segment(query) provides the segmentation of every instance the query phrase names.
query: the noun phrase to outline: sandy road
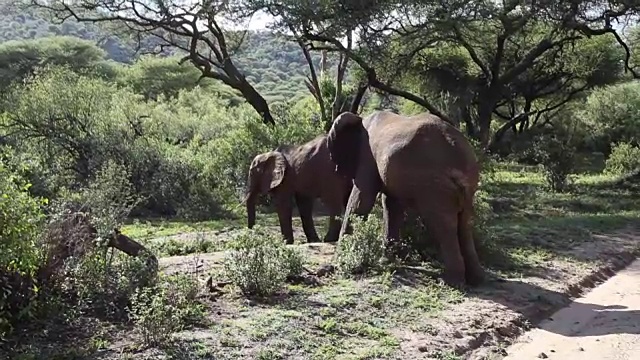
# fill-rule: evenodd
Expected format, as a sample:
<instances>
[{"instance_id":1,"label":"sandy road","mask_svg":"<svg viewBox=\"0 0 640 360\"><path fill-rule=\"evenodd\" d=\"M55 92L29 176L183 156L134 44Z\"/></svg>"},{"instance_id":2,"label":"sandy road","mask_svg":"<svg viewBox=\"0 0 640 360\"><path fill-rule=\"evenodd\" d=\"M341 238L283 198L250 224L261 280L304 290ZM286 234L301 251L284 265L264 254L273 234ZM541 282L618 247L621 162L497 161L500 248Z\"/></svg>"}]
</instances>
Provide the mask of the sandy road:
<instances>
[{"instance_id":1,"label":"sandy road","mask_svg":"<svg viewBox=\"0 0 640 360\"><path fill-rule=\"evenodd\" d=\"M636 260L609 280L595 288L584 297L576 300L568 307L557 312L533 330L520 337L507 351L507 356L502 360L521 360L547 358L552 359L611 360L640 359L640 260Z\"/></svg>"}]
</instances>

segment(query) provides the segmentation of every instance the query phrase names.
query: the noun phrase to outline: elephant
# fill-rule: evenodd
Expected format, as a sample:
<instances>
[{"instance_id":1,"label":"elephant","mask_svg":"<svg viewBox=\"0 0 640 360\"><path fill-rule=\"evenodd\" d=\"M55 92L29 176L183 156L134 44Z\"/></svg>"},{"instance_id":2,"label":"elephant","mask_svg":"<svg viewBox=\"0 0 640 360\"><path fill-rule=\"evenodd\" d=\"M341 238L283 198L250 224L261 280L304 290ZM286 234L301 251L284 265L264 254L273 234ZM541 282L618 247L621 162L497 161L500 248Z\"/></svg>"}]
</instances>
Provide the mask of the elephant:
<instances>
[{"instance_id":1,"label":"elephant","mask_svg":"<svg viewBox=\"0 0 640 360\"><path fill-rule=\"evenodd\" d=\"M342 223L337 219L342 213L348 200L352 185L352 180L338 174L330 159L327 143L327 134L318 136L304 144L299 146L282 145L274 150L255 156L250 165L247 183L247 191L245 199L248 217L248 228L252 228L255 224L255 208L258 195L268 193L272 195L275 203L282 234L287 244L293 244L292 213L292 198L295 199L306 237L308 242L320 242L319 238L316 232L312 215L314 199L320 198L329 211L329 228L324 238L324 242L337 242Z\"/></svg>"},{"instance_id":2,"label":"elephant","mask_svg":"<svg viewBox=\"0 0 640 360\"><path fill-rule=\"evenodd\" d=\"M381 193L386 242L399 240L399 235L405 209L415 210L420 215L431 235L438 244L445 268L443 278L448 285L459 286L464 284L477 285L484 281L485 274L477 254L472 234L473 201L479 182L480 167L473 148L462 132L437 116L427 113L408 116L397 114L387 110L379 110L363 118L351 112L343 112L334 119L327 140L330 156L337 172L353 180L353 185L343 218L339 239L348 231L349 217L352 213L367 218L375 203L377 195Z\"/></svg>"}]
</instances>

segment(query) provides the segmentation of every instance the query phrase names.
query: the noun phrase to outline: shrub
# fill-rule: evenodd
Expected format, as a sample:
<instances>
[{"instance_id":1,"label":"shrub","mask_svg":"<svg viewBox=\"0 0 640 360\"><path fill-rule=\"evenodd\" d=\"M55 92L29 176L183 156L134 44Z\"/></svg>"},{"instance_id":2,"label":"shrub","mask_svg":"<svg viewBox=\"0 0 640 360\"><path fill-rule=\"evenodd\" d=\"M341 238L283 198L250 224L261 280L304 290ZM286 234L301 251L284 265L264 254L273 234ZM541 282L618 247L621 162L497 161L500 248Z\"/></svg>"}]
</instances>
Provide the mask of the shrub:
<instances>
[{"instance_id":1,"label":"shrub","mask_svg":"<svg viewBox=\"0 0 640 360\"><path fill-rule=\"evenodd\" d=\"M576 140L572 135L572 131L566 125L558 124L558 128L548 129L542 129L537 133L529 148L526 152L527 155L541 166L544 173L544 177L547 184L550 189L555 192L562 192L568 190L570 183L569 175L574 171L576 164Z\"/></svg>"},{"instance_id":2,"label":"shrub","mask_svg":"<svg viewBox=\"0 0 640 360\"><path fill-rule=\"evenodd\" d=\"M636 145L640 136L640 124L637 120L640 115L640 85L635 82L626 82L597 89L590 93L582 109L577 114L589 125L596 150L609 154L609 147L615 143L626 142Z\"/></svg>"},{"instance_id":3,"label":"shrub","mask_svg":"<svg viewBox=\"0 0 640 360\"><path fill-rule=\"evenodd\" d=\"M22 178L7 168L4 163L0 161L0 326L0 339L11 331L13 324L26 320L32 316L36 307L37 285L34 279L40 264L41 252L38 242L38 236L44 219L40 208L41 200L30 196L28 191L30 184L26 183Z\"/></svg>"},{"instance_id":4,"label":"shrub","mask_svg":"<svg viewBox=\"0 0 640 360\"><path fill-rule=\"evenodd\" d=\"M370 215L365 221L358 217L353 217L352 221L353 230L352 234L346 234L338 243L336 251L336 260L338 269L345 275L364 273L377 269L380 265L385 251L385 242L382 230L382 224L379 218Z\"/></svg>"},{"instance_id":5,"label":"shrub","mask_svg":"<svg viewBox=\"0 0 640 360\"><path fill-rule=\"evenodd\" d=\"M160 278L156 286L139 289L133 294L131 308L129 316L141 333L146 344L152 346L159 345L168 339L173 332L181 330L186 326L192 323L201 321L204 317L204 308L197 298L198 292L198 281L188 275L178 274Z\"/></svg>"},{"instance_id":6,"label":"shrub","mask_svg":"<svg viewBox=\"0 0 640 360\"><path fill-rule=\"evenodd\" d=\"M611 154L605 162L605 173L615 175L622 175L627 173L640 167L640 147L632 145L628 143L619 143L612 146Z\"/></svg>"},{"instance_id":7,"label":"shrub","mask_svg":"<svg viewBox=\"0 0 640 360\"><path fill-rule=\"evenodd\" d=\"M572 173L575 166L575 148L569 144L554 137L542 142L545 150L541 151L541 163L543 168L546 181L551 190L555 192L563 192L567 190L570 185L569 175Z\"/></svg>"},{"instance_id":8,"label":"shrub","mask_svg":"<svg viewBox=\"0 0 640 360\"><path fill-rule=\"evenodd\" d=\"M266 231L257 225L255 228L250 230L246 229L242 232L228 244L228 249L224 263L224 269L229 279L247 296L268 296L273 294L281 288L287 278L301 273L303 260L301 254L296 250L286 245L280 236Z\"/></svg>"},{"instance_id":9,"label":"shrub","mask_svg":"<svg viewBox=\"0 0 640 360\"><path fill-rule=\"evenodd\" d=\"M82 311L89 311L116 318L123 316L133 294L138 289L152 283L156 275L156 268L149 268L147 256L132 257L118 252L108 257L107 241L113 234L113 230L120 227L137 201L125 167L109 159L97 173L96 177L84 188L72 193L63 191L60 198L52 204L50 210L52 214L43 239L48 252L47 271L55 286L68 301L72 308Z\"/></svg>"}]
</instances>

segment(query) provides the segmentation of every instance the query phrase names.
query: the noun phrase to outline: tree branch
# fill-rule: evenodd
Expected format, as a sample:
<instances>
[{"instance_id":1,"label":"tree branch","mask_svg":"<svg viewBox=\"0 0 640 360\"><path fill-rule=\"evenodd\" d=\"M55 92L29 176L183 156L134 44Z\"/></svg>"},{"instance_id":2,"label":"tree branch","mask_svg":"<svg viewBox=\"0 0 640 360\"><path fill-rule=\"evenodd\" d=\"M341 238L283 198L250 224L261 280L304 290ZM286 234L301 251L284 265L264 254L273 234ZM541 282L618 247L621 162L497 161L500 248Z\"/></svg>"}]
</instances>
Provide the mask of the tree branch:
<instances>
[{"instance_id":1,"label":"tree branch","mask_svg":"<svg viewBox=\"0 0 640 360\"><path fill-rule=\"evenodd\" d=\"M325 36L310 33L306 30L302 36L309 40L330 43L359 65L365 72L368 79L369 85L392 95L398 96L414 102L424 107L433 114L452 124L451 120L427 100L405 91L393 87L380 81L375 71L364 59L353 52L345 48L337 39Z\"/></svg>"}]
</instances>

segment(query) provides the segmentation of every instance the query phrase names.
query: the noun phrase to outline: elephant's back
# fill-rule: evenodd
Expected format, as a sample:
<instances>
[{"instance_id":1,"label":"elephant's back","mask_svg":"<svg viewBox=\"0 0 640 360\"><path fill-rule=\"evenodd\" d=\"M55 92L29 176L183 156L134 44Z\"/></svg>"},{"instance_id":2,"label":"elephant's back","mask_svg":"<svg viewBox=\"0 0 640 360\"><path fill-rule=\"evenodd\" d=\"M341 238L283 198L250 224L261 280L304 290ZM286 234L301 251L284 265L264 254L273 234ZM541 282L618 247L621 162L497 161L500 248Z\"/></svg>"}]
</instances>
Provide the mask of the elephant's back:
<instances>
[{"instance_id":1,"label":"elephant's back","mask_svg":"<svg viewBox=\"0 0 640 360\"><path fill-rule=\"evenodd\" d=\"M299 147L291 155L290 162L296 174L296 190L307 195L315 197L321 197L328 193L334 192L339 185L343 183L343 179L335 171L335 166L331 160L326 141L326 135L320 135Z\"/></svg>"},{"instance_id":2,"label":"elephant's back","mask_svg":"<svg viewBox=\"0 0 640 360\"><path fill-rule=\"evenodd\" d=\"M442 120L432 115L422 115L411 117L406 117L401 121L393 121L378 127L374 140L370 141L374 152L380 175L384 184L395 192L406 192L408 196L412 196L417 191L425 191L432 189L456 191L456 185L450 181L453 177L460 180L461 176L467 184L475 189L477 185L479 169L473 149L468 141L461 132Z\"/></svg>"}]
</instances>

